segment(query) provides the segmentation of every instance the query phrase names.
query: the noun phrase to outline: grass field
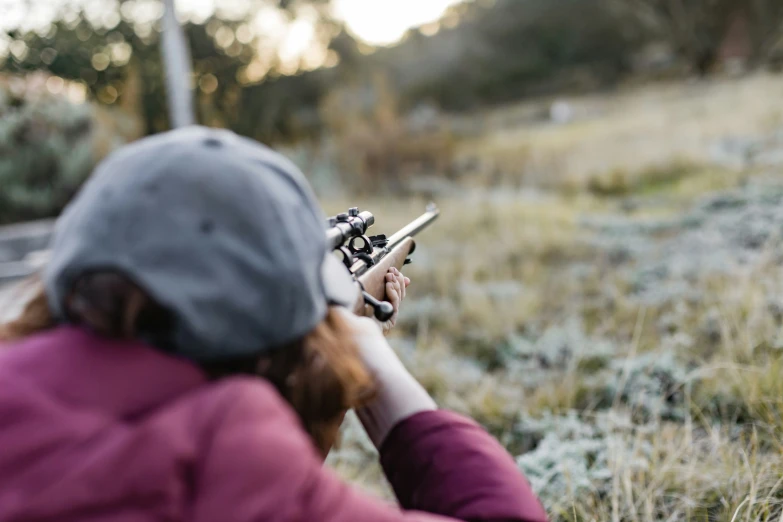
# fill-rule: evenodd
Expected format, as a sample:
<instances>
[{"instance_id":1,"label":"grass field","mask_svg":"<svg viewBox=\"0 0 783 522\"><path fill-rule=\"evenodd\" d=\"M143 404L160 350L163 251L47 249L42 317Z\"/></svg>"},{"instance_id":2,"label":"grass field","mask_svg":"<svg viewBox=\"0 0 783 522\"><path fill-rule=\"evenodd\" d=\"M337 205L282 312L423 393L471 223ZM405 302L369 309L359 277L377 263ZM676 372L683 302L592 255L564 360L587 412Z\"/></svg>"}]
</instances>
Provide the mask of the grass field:
<instances>
[{"instance_id":1,"label":"grass field","mask_svg":"<svg viewBox=\"0 0 783 522\"><path fill-rule=\"evenodd\" d=\"M586 118L566 125L514 123L514 108L488 115L483 136L462 143L461 154L495 162L503 174L481 187L469 174L462 190L440 198L441 220L420 238L420 248L407 272L414 280L394 342L413 370L442 405L472 415L500 439L517 458L554 520L782 520L783 512L783 330L783 170L772 163L717 164L709 148L728 137L752 139L767 146L779 125L782 79L763 76L740 81L640 89L607 97L572 100ZM389 495L370 448L354 424L347 424L344 447L330 458L330 464L365 488ZM389 232L423 210L424 201L377 198L357 202L377 215L379 232ZM513 166L536 163L554 165L540 180ZM329 211L340 211L348 202L331 200Z\"/></svg>"},{"instance_id":2,"label":"grass field","mask_svg":"<svg viewBox=\"0 0 783 522\"><path fill-rule=\"evenodd\" d=\"M717 159L728 164L736 163L740 158L726 155L740 156L758 140L762 140L779 131L783 122L783 80L778 76L759 75L739 80L729 79L672 83L624 89L613 93L558 100L570 104L571 122L565 125L542 121L551 100L529 102L471 116L467 120L481 130L479 136L461 149L460 155L479 158L498 175L492 182L503 181L567 191L580 191L603 188L607 191L632 192L678 180L689 170L697 169Z\"/></svg>"}]
</instances>

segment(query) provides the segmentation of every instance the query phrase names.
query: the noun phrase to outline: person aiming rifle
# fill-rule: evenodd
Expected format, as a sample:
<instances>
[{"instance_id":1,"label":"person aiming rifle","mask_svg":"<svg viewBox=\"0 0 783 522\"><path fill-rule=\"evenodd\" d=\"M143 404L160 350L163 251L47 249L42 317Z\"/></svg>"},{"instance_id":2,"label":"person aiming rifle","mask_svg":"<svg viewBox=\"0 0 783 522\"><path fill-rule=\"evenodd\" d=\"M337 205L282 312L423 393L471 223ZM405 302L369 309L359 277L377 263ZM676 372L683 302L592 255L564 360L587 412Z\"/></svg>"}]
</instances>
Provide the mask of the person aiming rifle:
<instances>
[{"instance_id":1,"label":"person aiming rifle","mask_svg":"<svg viewBox=\"0 0 783 522\"><path fill-rule=\"evenodd\" d=\"M378 317L391 328L410 281L398 271L414 246L409 235L433 218L433 210L391 238L365 236L371 214L352 211L328 224L303 174L290 161L260 144L227 131L190 126L140 140L113 153L102 162L56 223L49 261L41 273L41 287L18 318L0 328L0 521L315 521L327 522L544 521L547 517L513 460L493 438L470 419L439 408L387 344ZM354 409L375 446L400 506L388 505L344 484L323 462L335 440L341 420L348 409ZM366 308L378 318L362 317Z\"/></svg>"}]
</instances>

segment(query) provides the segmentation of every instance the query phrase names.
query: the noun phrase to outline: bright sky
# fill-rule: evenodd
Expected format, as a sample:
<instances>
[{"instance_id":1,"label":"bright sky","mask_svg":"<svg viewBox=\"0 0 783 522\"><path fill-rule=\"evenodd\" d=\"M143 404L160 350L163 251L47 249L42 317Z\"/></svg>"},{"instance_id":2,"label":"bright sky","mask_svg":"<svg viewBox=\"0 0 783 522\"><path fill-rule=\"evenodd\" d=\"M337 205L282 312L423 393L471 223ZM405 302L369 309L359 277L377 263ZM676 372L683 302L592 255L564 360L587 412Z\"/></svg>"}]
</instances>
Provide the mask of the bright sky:
<instances>
[{"instance_id":1,"label":"bright sky","mask_svg":"<svg viewBox=\"0 0 783 522\"><path fill-rule=\"evenodd\" d=\"M390 45L400 40L408 29L437 21L443 16L448 7L463 0L332 0L333 12L337 19L342 19L354 36L372 45ZM290 31L288 46L299 49L307 46L313 32L307 30L308 21L305 14L304 20L294 24ZM217 0L178 0L178 9L192 13L196 13L201 17L206 18L212 10ZM279 31L283 20L269 12L260 19L266 26L267 34ZM224 7L232 0L221 0L220 5Z\"/></svg>"},{"instance_id":2,"label":"bright sky","mask_svg":"<svg viewBox=\"0 0 783 522\"><path fill-rule=\"evenodd\" d=\"M343 20L354 35L368 43L378 45L389 45L400 39L409 28L433 22L441 18L448 7L461 0L333 0L334 15ZM244 0L177 0L178 9L203 17L207 17L217 3L224 7L230 7L232 3L241 4ZM0 0L0 26L15 25L22 21L25 11L19 8L25 4L24 0ZM51 14L55 5L70 0L36 0L26 5L33 5L34 9L28 16L27 23L35 23L35 19L46 20ZM82 0L87 6L99 7L102 2L94 0ZM156 3L143 1L137 3Z\"/></svg>"},{"instance_id":3,"label":"bright sky","mask_svg":"<svg viewBox=\"0 0 783 522\"><path fill-rule=\"evenodd\" d=\"M352 35L372 45L390 45L400 40L408 29L440 20L449 6L459 3L463 0L332 0L333 15L344 21ZM264 45L273 50L283 62L290 64L294 73L300 57L304 57L306 68L317 67L328 62L325 49L317 44L314 26L315 14L312 9L304 9L293 23L289 23L280 13L273 9L261 9L254 20L248 21L248 29L263 36ZM0 0L0 30L22 25L25 29L46 28L58 5L68 4L85 6L87 14L110 26L119 21L115 10L106 8L114 3L102 0ZM208 18L218 4L221 9L240 13L250 0L176 0L178 10L187 15L192 21L201 22ZM162 0L135 0L125 5L133 12L133 20L154 20L161 15ZM0 37L0 54L5 54L9 44ZM113 16L113 24L104 18ZM259 66L258 74L262 74L265 69Z\"/></svg>"},{"instance_id":4,"label":"bright sky","mask_svg":"<svg viewBox=\"0 0 783 522\"><path fill-rule=\"evenodd\" d=\"M343 19L351 32L357 37L371 44L386 45L393 43L400 39L409 28L426 24L440 19L448 7L459 2L459 0L333 0L336 17Z\"/></svg>"},{"instance_id":5,"label":"bright sky","mask_svg":"<svg viewBox=\"0 0 783 522\"><path fill-rule=\"evenodd\" d=\"M372 45L389 45L399 40L408 29L436 21L442 17L448 7L463 0L332 0L333 12L338 19L344 20L350 31L357 37ZM178 8L207 17L215 5L216 0L178 0ZM222 7L231 0L219 2ZM301 33L296 36L301 39L303 35Z\"/></svg>"}]
</instances>

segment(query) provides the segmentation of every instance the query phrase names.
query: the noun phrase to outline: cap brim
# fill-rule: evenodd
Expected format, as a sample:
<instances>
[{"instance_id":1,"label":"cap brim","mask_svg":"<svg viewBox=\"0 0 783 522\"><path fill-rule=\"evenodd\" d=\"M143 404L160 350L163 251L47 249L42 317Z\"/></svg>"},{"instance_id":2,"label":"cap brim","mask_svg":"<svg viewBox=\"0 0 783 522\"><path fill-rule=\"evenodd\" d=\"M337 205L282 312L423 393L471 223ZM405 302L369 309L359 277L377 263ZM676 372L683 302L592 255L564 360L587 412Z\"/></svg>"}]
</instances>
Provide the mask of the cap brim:
<instances>
[{"instance_id":1,"label":"cap brim","mask_svg":"<svg viewBox=\"0 0 783 522\"><path fill-rule=\"evenodd\" d=\"M322 275L324 288L329 304L343 306L351 310L354 309L361 295L360 286L353 278L348 270L331 252L327 252L322 267Z\"/></svg>"}]
</instances>

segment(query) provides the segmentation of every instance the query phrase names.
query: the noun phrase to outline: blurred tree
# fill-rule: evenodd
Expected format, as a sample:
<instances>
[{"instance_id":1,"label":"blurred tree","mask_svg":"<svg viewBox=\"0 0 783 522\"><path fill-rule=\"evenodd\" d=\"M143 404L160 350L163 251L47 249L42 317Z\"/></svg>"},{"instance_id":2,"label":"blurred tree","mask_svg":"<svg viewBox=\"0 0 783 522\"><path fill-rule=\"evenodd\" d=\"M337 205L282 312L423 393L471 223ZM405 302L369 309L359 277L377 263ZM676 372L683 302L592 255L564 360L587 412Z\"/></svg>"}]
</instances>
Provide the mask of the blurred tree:
<instances>
[{"instance_id":1,"label":"blurred tree","mask_svg":"<svg viewBox=\"0 0 783 522\"><path fill-rule=\"evenodd\" d=\"M783 57L783 2L779 0L748 0L746 9L749 25L748 31L754 51L753 59L756 64L761 64L771 61L780 61Z\"/></svg>"},{"instance_id":2,"label":"blurred tree","mask_svg":"<svg viewBox=\"0 0 783 522\"><path fill-rule=\"evenodd\" d=\"M56 216L89 175L97 161L118 146L138 137L137 127L132 120L117 114L107 114L107 110L90 103L74 104L67 99L69 91L80 92L60 78L36 73L24 79L0 77L0 194L0 224ZM57 90L59 94L53 95L50 90Z\"/></svg>"},{"instance_id":3,"label":"blurred tree","mask_svg":"<svg viewBox=\"0 0 783 522\"><path fill-rule=\"evenodd\" d=\"M528 90L538 82L548 88L551 84L550 79L577 86L584 81L582 72L588 71L590 77L587 81L596 85L611 83L629 70L631 55L640 42L637 34L626 30L612 17L600 0L499 0L493 9L488 9L478 22L475 30L476 38L487 50L486 57L492 61L475 60L474 66L486 74L479 77L478 88L481 95L496 98L507 98L515 92Z\"/></svg>"},{"instance_id":4,"label":"blurred tree","mask_svg":"<svg viewBox=\"0 0 783 522\"><path fill-rule=\"evenodd\" d=\"M527 95L546 94L554 91L588 89L610 84L629 70L633 54L643 42L640 34L619 23L602 0L498 0L488 7L481 2L460 5L446 20L438 33L430 37L412 33L399 47L378 52L370 58L395 71L394 77L399 79L397 87L413 101L425 98L437 102L441 107L460 110L484 104L515 100ZM452 15L459 21L446 23Z\"/></svg>"},{"instance_id":5,"label":"blurred tree","mask_svg":"<svg viewBox=\"0 0 783 522\"><path fill-rule=\"evenodd\" d=\"M779 0L608 0L612 8L621 15L621 20L673 45L674 49L686 60L698 74L705 75L714 70L720 58L720 52L732 24L740 18L747 22L752 48L750 59L751 63L760 64L769 60L780 45L783 34L783 3Z\"/></svg>"},{"instance_id":6,"label":"blurred tree","mask_svg":"<svg viewBox=\"0 0 783 522\"><path fill-rule=\"evenodd\" d=\"M119 104L127 110L134 110L143 118L148 134L169 128L160 47L160 13L150 21L137 22L127 7L135 4L135 0L123 0L118 6L118 15L107 26L91 22L88 13L81 11L57 18L47 31L9 32L11 53L2 68L18 74L42 69L63 78L83 82L92 97L105 104ZM260 129L250 121L254 113L243 108L242 101L253 101L242 92L245 87L276 73L283 65L273 49L266 55L259 55L259 37L252 33L242 19L252 15L247 13L242 17L228 16L218 11L202 23L187 22L184 26L192 56L194 76L191 81L196 88L197 110L201 122L213 126L230 126L249 132ZM326 0L269 0L264 6L274 5L291 13L305 4L320 6L316 11L324 17Z\"/></svg>"}]
</instances>

